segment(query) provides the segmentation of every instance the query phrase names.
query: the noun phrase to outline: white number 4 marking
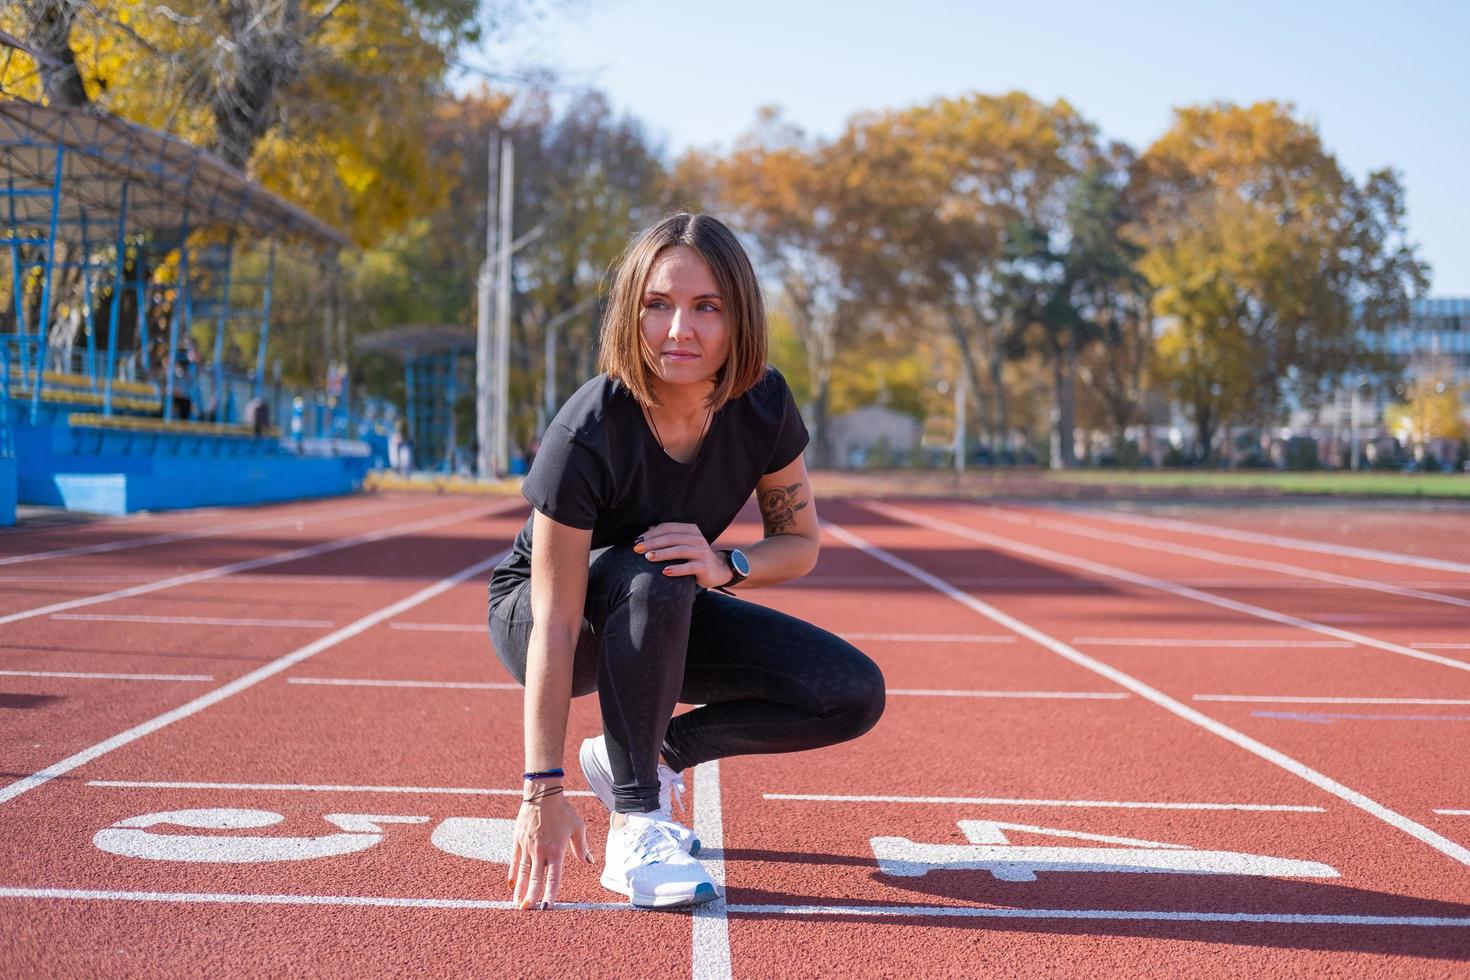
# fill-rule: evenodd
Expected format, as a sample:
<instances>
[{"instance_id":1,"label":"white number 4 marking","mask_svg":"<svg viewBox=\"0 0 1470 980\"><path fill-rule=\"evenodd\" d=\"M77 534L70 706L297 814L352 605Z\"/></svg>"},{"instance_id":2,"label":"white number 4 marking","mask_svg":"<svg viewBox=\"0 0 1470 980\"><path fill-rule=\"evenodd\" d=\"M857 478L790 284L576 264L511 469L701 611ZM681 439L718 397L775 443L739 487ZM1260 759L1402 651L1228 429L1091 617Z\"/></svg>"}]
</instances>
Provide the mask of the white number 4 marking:
<instances>
[{"instance_id":1,"label":"white number 4 marking","mask_svg":"<svg viewBox=\"0 0 1470 980\"><path fill-rule=\"evenodd\" d=\"M255 863L311 860L361 852L383 841L386 824L427 824L429 817L362 814L330 814L322 818L342 832L306 837L170 833L157 832L151 829L162 825L208 830L251 830L277 825L285 820L281 814L266 810L223 808L168 811L127 818L95 834L93 841L99 849L116 855L147 860L214 863ZM454 817L444 820L433 832L430 843L447 853L482 861L509 863L515 821L507 819Z\"/></svg>"},{"instance_id":2,"label":"white number 4 marking","mask_svg":"<svg viewBox=\"0 0 1470 980\"><path fill-rule=\"evenodd\" d=\"M1338 877L1338 872L1328 864L1227 851L1199 850L1183 845L992 821L960 820L959 827L971 844L963 845L917 843L901 837L874 837L870 842L881 873L899 877L918 877L934 870L984 870L1005 881L1034 881L1038 871L1244 875L1283 877ZM1119 845L1114 847L1030 846L1010 844L1006 831Z\"/></svg>"}]
</instances>

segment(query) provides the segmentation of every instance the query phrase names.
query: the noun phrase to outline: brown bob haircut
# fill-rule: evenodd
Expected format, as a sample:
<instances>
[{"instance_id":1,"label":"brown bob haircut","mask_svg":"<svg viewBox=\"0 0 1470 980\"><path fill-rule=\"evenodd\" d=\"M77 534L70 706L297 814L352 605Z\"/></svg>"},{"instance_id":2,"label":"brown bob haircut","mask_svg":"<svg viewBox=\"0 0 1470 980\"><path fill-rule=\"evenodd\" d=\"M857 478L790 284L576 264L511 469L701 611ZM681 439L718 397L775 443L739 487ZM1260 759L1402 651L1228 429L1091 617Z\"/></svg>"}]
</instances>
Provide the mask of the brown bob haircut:
<instances>
[{"instance_id":1,"label":"brown bob haircut","mask_svg":"<svg viewBox=\"0 0 1470 980\"><path fill-rule=\"evenodd\" d=\"M729 334L727 360L716 375L707 403L713 410L748 391L763 377L767 355L767 323L763 299L751 262L730 228L711 215L682 212L666 216L634 238L617 262L610 299L600 330L600 370L621 381L643 405L659 405L653 385L659 373L654 355L643 342L641 327L644 288L656 259L667 249L683 245L696 251L708 265L723 299Z\"/></svg>"}]
</instances>

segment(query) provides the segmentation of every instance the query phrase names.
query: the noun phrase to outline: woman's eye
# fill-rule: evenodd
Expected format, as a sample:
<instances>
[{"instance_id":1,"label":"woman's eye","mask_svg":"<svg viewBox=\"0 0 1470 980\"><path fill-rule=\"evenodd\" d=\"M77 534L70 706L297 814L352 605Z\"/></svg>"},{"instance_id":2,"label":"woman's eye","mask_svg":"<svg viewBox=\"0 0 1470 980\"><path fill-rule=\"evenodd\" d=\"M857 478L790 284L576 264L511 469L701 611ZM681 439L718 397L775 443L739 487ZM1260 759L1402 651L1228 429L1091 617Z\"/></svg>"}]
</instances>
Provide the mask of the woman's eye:
<instances>
[{"instance_id":1,"label":"woman's eye","mask_svg":"<svg viewBox=\"0 0 1470 980\"><path fill-rule=\"evenodd\" d=\"M698 311L703 312L718 312L718 307L710 303L701 303L697 308Z\"/></svg>"}]
</instances>

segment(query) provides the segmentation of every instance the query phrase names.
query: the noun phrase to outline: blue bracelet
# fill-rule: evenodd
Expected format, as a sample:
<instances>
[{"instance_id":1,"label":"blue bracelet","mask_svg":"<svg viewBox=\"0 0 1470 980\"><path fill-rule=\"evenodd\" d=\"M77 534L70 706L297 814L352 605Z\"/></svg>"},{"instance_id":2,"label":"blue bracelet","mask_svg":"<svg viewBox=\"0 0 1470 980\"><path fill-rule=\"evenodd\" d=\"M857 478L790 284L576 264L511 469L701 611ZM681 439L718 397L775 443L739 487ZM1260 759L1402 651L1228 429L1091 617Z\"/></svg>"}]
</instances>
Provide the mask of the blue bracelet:
<instances>
[{"instance_id":1,"label":"blue bracelet","mask_svg":"<svg viewBox=\"0 0 1470 980\"><path fill-rule=\"evenodd\" d=\"M564 778L564 770L560 768L548 769L550 770L523 773L523 779L529 781L543 779L560 778Z\"/></svg>"}]
</instances>

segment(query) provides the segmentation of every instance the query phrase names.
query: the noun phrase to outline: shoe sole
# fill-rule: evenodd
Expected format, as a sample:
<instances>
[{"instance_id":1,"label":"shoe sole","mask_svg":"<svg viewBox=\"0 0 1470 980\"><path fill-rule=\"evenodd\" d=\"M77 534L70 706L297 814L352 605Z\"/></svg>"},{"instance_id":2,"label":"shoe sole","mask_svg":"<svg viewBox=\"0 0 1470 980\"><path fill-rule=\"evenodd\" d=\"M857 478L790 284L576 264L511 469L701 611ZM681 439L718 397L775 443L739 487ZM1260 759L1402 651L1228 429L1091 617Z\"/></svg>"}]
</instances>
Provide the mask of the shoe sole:
<instances>
[{"instance_id":1,"label":"shoe sole","mask_svg":"<svg viewBox=\"0 0 1470 980\"><path fill-rule=\"evenodd\" d=\"M715 886L711 883L705 882L697 885L692 895L672 895L656 896L640 895L629 887L604 873L601 878L602 885L609 890L627 896L634 907L643 908L668 908L700 904L718 899L719 895Z\"/></svg>"},{"instance_id":2,"label":"shoe sole","mask_svg":"<svg viewBox=\"0 0 1470 980\"><path fill-rule=\"evenodd\" d=\"M610 813L615 811L614 799L604 797L600 788L611 785L610 774L604 775L592 751L593 739L585 739L579 750L579 763L586 781L596 797ZM697 837L691 837L686 853L692 856L697 855L702 847Z\"/></svg>"}]
</instances>

